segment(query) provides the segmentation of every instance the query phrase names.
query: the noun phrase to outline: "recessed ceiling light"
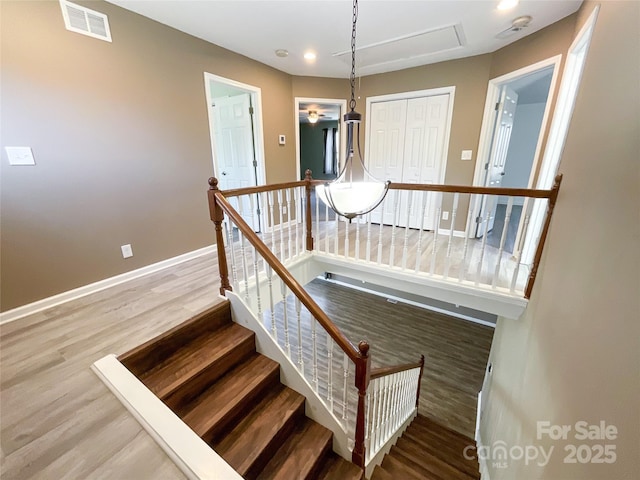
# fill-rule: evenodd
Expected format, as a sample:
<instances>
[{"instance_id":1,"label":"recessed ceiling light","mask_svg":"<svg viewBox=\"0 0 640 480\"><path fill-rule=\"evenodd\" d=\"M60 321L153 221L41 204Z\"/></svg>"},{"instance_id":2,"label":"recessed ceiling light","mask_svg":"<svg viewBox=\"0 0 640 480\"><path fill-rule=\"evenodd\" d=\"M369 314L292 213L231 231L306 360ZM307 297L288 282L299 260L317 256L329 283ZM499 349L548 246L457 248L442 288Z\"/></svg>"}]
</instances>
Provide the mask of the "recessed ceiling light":
<instances>
[{"instance_id":1,"label":"recessed ceiling light","mask_svg":"<svg viewBox=\"0 0 640 480\"><path fill-rule=\"evenodd\" d=\"M305 53L304 52L304 56L305 60L310 61L310 62L315 60L316 58L316 54L313 52L309 51Z\"/></svg>"},{"instance_id":2,"label":"recessed ceiling light","mask_svg":"<svg viewBox=\"0 0 640 480\"><path fill-rule=\"evenodd\" d=\"M497 8L499 10L508 10L514 8L519 2L519 0L501 0L498 5Z\"/></svg>"},{"instance_id":3,"label":"recessed ceiling light","mask_svg":"<svg viewBox=\"0 0 640 480\"><path fill-rule=\"evenodd\" d=\"M275 52L276 56L283 58L287 57L289 54L288 50L284 49L276 49Z\"/></svg>"}]
</instances>

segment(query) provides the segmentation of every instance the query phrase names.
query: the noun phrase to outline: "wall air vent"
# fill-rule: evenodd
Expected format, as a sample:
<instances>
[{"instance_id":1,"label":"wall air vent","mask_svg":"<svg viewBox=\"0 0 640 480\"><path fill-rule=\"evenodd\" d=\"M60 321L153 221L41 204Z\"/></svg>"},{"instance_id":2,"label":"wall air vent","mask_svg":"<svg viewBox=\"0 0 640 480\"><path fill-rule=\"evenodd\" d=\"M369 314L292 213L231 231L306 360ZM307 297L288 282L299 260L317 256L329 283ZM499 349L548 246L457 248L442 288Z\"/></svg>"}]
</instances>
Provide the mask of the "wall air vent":
<instances>
[{"instance_id":1,"label":"wall air vent","mask_svg":"<svg viewBox=\"0 0 640 480\"><path fill-rule=\"evenodd\" d=\"M106 41L112 42L107 16L101 13L73 3L66 0L60 0L63 16L67 30L82 34Z\"/></svg>"}]
</instances>

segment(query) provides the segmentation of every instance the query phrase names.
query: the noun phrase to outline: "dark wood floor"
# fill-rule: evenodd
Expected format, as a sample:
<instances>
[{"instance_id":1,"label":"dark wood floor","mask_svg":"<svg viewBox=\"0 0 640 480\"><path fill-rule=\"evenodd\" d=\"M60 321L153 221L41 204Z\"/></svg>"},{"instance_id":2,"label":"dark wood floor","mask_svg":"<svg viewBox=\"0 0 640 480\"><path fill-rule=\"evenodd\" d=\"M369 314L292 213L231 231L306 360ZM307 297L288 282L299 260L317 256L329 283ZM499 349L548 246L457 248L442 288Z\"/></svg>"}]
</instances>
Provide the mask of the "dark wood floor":
<instances>
[{"instance_id":1,"label":"dark wood floor","mask_svg":"<svg viewBox=\"0 0 640 480\"><path fill-rule=\"evenodd\" d=\"M421 354L425 354L425 370L421 387L420 412L461 433L473 438L475 426L477 394L481 387L493 335L493 328L458 319L402 303L392 304L384 298L320 280L315 280L305 287L312 296L331 318L355 344L363 339L370 343L373 367L416 361Z\"/></svg>"}]
</instances>

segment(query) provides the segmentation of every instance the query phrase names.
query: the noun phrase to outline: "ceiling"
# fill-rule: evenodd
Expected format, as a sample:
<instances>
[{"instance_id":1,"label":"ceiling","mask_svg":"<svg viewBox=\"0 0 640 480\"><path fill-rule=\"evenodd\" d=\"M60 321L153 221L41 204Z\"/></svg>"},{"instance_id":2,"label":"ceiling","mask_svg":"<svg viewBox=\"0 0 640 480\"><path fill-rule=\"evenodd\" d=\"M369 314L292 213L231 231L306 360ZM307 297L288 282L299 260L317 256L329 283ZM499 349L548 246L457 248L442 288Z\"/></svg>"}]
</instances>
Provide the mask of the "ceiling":
<instances>
[{"instance_id":1,"label":"ceiling","mask_svg":"<svg viewBox=\"0 0 640 480\"><path fill-rule=\"evenodd\" d=\"M112 3L293 75L348 78L350 71L350 48L352 0L286 0L282 1L252 0L108 0ZM522 0L514 9L503 11L496 9L498 0L360 0L357 28L357 76L393 71L448 60L492 52L561 19L577 10L583 0ZM505 38L496 38L497 34L509 28L513 19L524 14L534 17L529 27ZM308 51L316 52L317 58L311 62L304 60L302 55ZM285 49L290 53L284 59L275 55L276 49Z\"/></svg>"}]
</instances>

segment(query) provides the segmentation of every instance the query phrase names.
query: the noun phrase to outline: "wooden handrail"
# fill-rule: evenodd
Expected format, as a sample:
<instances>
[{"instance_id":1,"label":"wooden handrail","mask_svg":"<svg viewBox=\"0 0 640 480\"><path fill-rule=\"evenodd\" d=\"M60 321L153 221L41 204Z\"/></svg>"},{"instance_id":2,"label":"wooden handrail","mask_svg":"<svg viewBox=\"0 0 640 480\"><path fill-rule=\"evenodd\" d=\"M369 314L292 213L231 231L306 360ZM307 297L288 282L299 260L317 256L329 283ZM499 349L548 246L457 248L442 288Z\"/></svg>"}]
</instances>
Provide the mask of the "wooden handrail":
<instances>
[{"instance_id":1,"label":"wooden handrail","mask_svg":"<svg viewBox=\"0 0 640 480\"><path fill-rule=\"evenodd\" d=\"M544 246L548 233L552 216L563 177L562 174L557 174L554 184L551 190L552 194L549 198L545 220L543 225L543 229L539 238L530 274L525 288L524 297L529 300L536 277Z\"/></svg>"},{"instance_id":2,"label":"wooden handrail","mask_svg":"<svg viewBox=\"0 0 640 480\"><path fill-rule=\"evenodd\" d=\"M455 185L425 184L419 184L399 183L391 182L389 186L390 191L391 190L431 191L435 192L490 195L515 196L534 198L550 198L553 194L553 189L547 190L515 188L490 187ZM323 185L327 182L323 180L311 180L311 186Z\"/></svg>"},{"instance_id":3,"label":"wooden handrail","mask_svg":"<svg viewBox=\"0 0 640 480\"><path fill-rule=\"evenodd\" d=\"M224 190L224 196L228 198L241 195L245 195L272 191L290 188L302 186L306 186L307 184L306 180L299 181L278 183L278 184L263 185L252 187L247 187L234 189Z\"/></svg>"},{"instance_id":4,"label":"wooden handrail","mask_svg":"<svg viewBox=\"0 0 640 480\"><path fill-rule=\"evenodd\" d=\"M255 233L227 200L224 193L217 188L218 182L216 178L210 178L210 192L215 204L212 210L216 213L216 206L220 208L233 222L249 242L285 283L293 293L309 311L353 362L357 363L368 356L363 356L360 350L351 343L291 274ZM224 248L218 246L218 252L222 251L224 256Z\"/></svg>"},{"instance_id":5,"label":"wooden handrail","mask_svg":"<svg viewBox=\"0 0 640 480\"><path fill-rule=\"evenodd\" d=\"M374 368L371 370L370 379L373 380L385 376L390 375L404 371L422 367L424 364L424 356L422 356L420 361L414 362L415 363L402 364L394 366L382 367Z\"/></svg>"}]
</instances>

